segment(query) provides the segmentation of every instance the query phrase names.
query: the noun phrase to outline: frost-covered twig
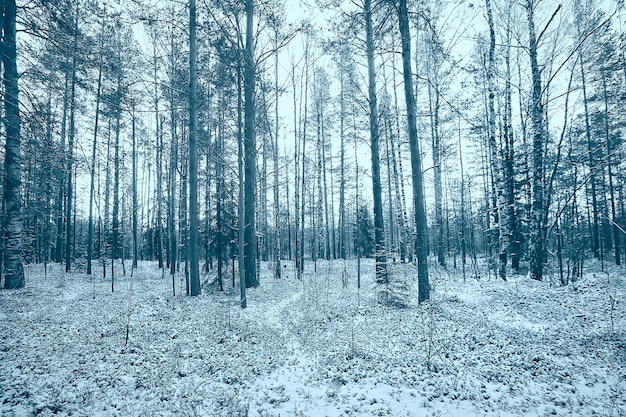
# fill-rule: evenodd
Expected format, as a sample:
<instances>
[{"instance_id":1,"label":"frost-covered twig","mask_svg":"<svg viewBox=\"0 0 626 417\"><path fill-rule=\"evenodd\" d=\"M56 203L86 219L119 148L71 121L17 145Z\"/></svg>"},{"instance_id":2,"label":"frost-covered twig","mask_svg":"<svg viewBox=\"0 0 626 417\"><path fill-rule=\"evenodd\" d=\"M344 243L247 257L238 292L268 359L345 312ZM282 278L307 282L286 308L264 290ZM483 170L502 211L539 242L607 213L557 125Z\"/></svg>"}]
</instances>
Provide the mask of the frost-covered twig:
<instances>
[{"instance_id":1,"label":"frost-covered twig","mask_svg":"<svg viewBox=\"0 0 626 417\"><path fill-rule=\"evenodd\" d=\"M128 344L129 338L130 323L132 307L132 296L133 284L133 280L131 277L130 284L128 294L128 307L127 314L126 331L125 344L124 343L125 348Z\"/></svg>"}]
</instances>

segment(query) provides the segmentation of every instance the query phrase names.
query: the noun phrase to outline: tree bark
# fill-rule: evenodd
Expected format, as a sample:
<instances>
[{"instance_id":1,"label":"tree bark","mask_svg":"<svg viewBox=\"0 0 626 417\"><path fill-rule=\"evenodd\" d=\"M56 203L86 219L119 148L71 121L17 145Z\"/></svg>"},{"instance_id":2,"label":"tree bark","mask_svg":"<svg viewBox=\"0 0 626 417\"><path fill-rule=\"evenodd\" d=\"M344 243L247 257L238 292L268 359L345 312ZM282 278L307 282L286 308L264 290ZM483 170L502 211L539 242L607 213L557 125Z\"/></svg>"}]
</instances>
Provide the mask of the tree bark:
<instances>
[{"instance_id":1,"label":"tree bark","mask_svg":"<svg viewBox=\"0 0 626 417\"><path fill-rule=\"evenodd\" d=\"M505 59L506 67L505 90L504 138L505 142L504 168L507 215L510 239L508 251L511 259L511 267L513 271L518 271L521 257L520 250L520 243L521 239L516 214L515 171L514 167L515 155L514 136L512 126L512 105L511 82L510 49L511 50L511 6L509 6L506 33L506 46Z\"/></svg>"},{"instance_id":2,"label":"tree bark","mask_svg":"<svg viewBox=\"0 0 626 417\"><path fill-rule=\"evenodd\" d=\"M391 135L391 146L393 157L394 176L396 193L401 209L401 213L398 213L399 221L399 225L402 229L401 258L403 262L408 257L409 262L412 262L414 249L411 244L411 237L407 212L405 188L401 146L400 120L397 92L395 88L393 89L394 99L394 118L396 135ZM395 87L396 84L396 78L395 56L392 59L392 82ZM396 154L395 145L395 136L398 141L398 149ZM397 162L397 172L396 169L396 160Z\"/></svg>"},{"instance_id":3,"label":"tree bark","mask_svg":"<svg viewBox=\"0 0 626 417\"><path fill-rule=\"evenodd\" d=\"M65 187L65 156L63 153L65 152L66 130L69 95L69 85L70 73L65 73L65 82L63 98L63 106L60 137L61 135L60 152L61 158L58 175L58 194L55 206L56 218L56 232L55 255L55 262L60 263L63 261L64 255L63 244L64 246L64 217Z\"/></svg>"},{"instance_id":4,"label":"tree bark","mask_svg":"<svg viewBox=\"0 0 626 417\"><path fill-rule=\"evenodd\" d=\"M294 140L294 172L295 176L294 183L294 198L295 230L295 265L298 279L301 279L300 256L300 247L301 243L300 236L300 171L299 163L300 153L300 139L298 127L297 108L297 103L295 65L293 65L292 68L291 77L293 93L293 106Z\"/></svg>"},{"instance_id":5,"label":"tree bark","mask_svg":"<svg viewBox=\"0 0 626 417\"><path fill-rule=\"evenodd\" d=\"M431 140L433 165L435 208L435 226L433 230L435 245L435 251L439 265L445 267L445 261L443 235L442 180L441 139L439 133L439 122L440 99L437 91L433 92L433 87L431 82L428 85L429 111L431 116Z\"/></svg>"},{"instance_id":6,"label":"tree bark","mask_svg":"<svg viewBox=\"0 0 626 417\"><path fill-rule=\"evenodd\" d=\"M104 256L102 261L103 269L103 278L106 278L106 263L104 259L108 253L110 256L110 227L109 223L110 207L110 197L111 171L110 167L111 155L111 118L108 119L107 140L107 151L105 169L105 191L104 212L103 231L105 246Z\"/></svg>"},{"instance_id":7,"label":"tree bark","mask_svg":"<svg viewBox=\"0 0 626 417\"><path fill-rule=\"evenodd\" d=\"M189 24L190 33L189 38L190 47L189 64L190 73L189 84L189 189L189 222L190 228L189 251L190 273L191 295L196 296L201 293L199 273L198 244L198 162L197 141L196 137L197 131L197 119L196 96L197 87L196 38L196 0L190 0L189 13L190 13Z\"/></svg>"},{"instance_id":8,"label":"tree bark","mask_svg":"<svg viewBox=\"0 0 626 417\"><path fill-rule=\"evenodd\" d=\"M137 162L137 149L135 125L136 121L133 108L132 123L132 130L131 134L132 138L132 223L133 245L133 257L132 268L136 269L138 265L138 207Z\"/></svg>"},{"instance_id":9,"label":"tree bark","mask_svg":"<svg viewBox=\"0 0 626 417\"><path fill-rule=\"evenodd\" d=\"M121 40L118 40L118 48L117 88L115 107L115 133L114 156L113 204L112 213L112 265L114 260L120 257L119 222L119 198L120 176L120 144L121 122L121 91L122 87L121 60Z\"/></svg>"},{"instance_id":10,"label":"tree bark","mask_svg":"<svg viewBox=\"0 0 626 417\"><path fill-rule=\"evenodd\" d=\"M387 228L389 239L389 246L388 244L389 251L392 255L392 261L394 264L397 250L396 246L395 225L395 218L394 214L395 210L394 204L394 200L392 193L391 161L394 159L390 149L391 136L393 135L391 125L389 112L390 107L387 99L387 103L386 111L384 115L385 143L386 166L387 176L387 186L388 208L388 228Z\"/></svg>"},{"instance_id":11,"label":"tree bark","mask_svg":"<svg viewBox=\"0 0 626 417\"><path fill-rule=\"evenodd\" d=\"M488 138L491 160L491 167L493 174L493 189L495 194L497 217L497 222L499 234L499 265L498 269L500 278L506 281L506 267L508 259L508 250L510 235L508 229L508 223L504 190L505 185L501 165L499 148L496 139L495 89L494 81L495 73L495 45L496 43L492 9L490 0L485 0L490 37L489 38L489 47L487 69L488 105Z\"/></svg>"},{"instance_id":12,"label":"tree bark","mask_svg":"<svg viewBox=\"0 0 626 417\"><path fill-rule=\"evenodd\" d=\"M606 77L604 69L602 67L601 73L603 92L605 119L605 143L607 155L606 160L606 164L608 172L609 193L611 214L611 226L613 234L615 262L616 265L621 265L620 240L620 233L616 211L612 167L612 152L610 136L609 121L609 114L608 95L606 83Z\"/></svg>"},{"instance_id":13,"label":"tree bark","mask_svg":"<svg viewBox=\"0 0 626 417\"><path fill-rule=\"evenodd\" d=\"M93 245L93 209L95 186L95 169L97 150L97 139L99 122L101 91L103 62L102 61L102 55L100 55L98 70L98 77L96 97L96 109L94 125L94 134L92 150L92 157L90 173L90 188L88 238L87 244L88 248L87 265L87 274L91 275L92 271Z\"/></svg>"},{"instance_id":14,"label":"tree bark","mask_svg":"<svg viewBox=\"0 0 626 417\"><path fill-rule=\"evenodd\" d=\"M245 209L244 218L245 281L246 287L258 286L256 259L257 255L257 242L255 220L256 199L255 195L256 183L256 162L255 113L255 74L254 43L253 34L254 0L246 0L245 4L246 18L246 33L244 79L244 168L245 172L244 183L244 205Z\"/></svg>"},{"instance_id":15,"label":"tree bark","mask_svg":"<svg viewBox=\"0 0 626 417\"><path fill-rule=\"evenodd\" d=\"M345 131L344 127L345 123L345 99L344 95L345 89L344 71L341 68L339 72L340 82L340 129L339 133L340 137L340 178L339 201L339 255L341 259L346 259L346 255L345 210L345 139Z\"/></svg>"},{"instance_id":16,"label":"tree bark","mask_svg":"<svg viewBox=\"0 0 626 417\"><path fill-rule=\"evenodd\" d=\"M243 309L247 307L246 289L245 256L245 184L244 153L244 136L242 130L242 96L241 92L242 76L242 71L239 59L238 61L237 76L237 117L238 171L239 182L238 189L238 263L240 290L240 304Z\"/></svg>"},{"instance_id":17,"label":"tree bark","mask_svg":"<svg viewBox=\"0 0 626 417\"><path fill-rule=\"evenodd\" d=\"M541 77L537 60L537 41L535 33L534 10L534 0L527 0L526 5L529 33L529 52L531 64L532 87L531 104L532 136L532 192L531 215L530 250L530 269L531 279L542 280L545 255L545 233L543 221L544 215L544 200L543 191L544 179L543 174L544 170L543 161L544 145L543 114Z\"/></svg>"},{"instance_id":18,"label":"tree bark","mask_svg":"<svg viewBox=\"0 0 626 417\"><path fill-rule=\"evenodd\" d=\"M300 217L301 215L300 229L301 237L300 242L301 246L300 251L300 273L299 277L301 278L304 271L305 230L305 219L306 191L305 184L306 162L306 144L307 140L308 110L308 92L309 70L309 45L307 40L305 48L304 67L304 90L300 100L304 95L304 106L300 106L301 113L300 118L302 125L302 153L302 166L300 178L301 192L301 202Z\"/></svg>"},{"instance_id":19,"label":"tree bark","mask_svg":"<svg viewBox=\"0 0 626 417\"><path fill-rule=\"evenodd\" d=\"M4 117L5 133L4 196L4 229L5 236L4 259L4 289L15 289L25 287L25 278L22 257L22 221L21 216L22 212L20 191L21 181L21 151L19 99L16 40L16 0L4 0L4 9L2 59L4 70Z\"/></svg>"},{"instance_id":20,"label":"tree bark","mask_svg":"<svg viewBox=\"0 0 626 417\"><path fill-rule=\"evenodd\" d=\"M162 141L161 122L159 111L159 99L157 73L157 67L156 44L154 47L154 88L155 86L154 95L155 128L156 144L156 187L157 209L154 233L155 233L154 240L156 248L156 255L159 269L163 268L162 231L162 158L163 152Z\"/></svg>"},{"instance_id":21,"label":"tree bark","mask_svg":"<svg viewBox=\"0 0 626 417\"><path fill-rule=\"evenodd\" d=\"M224 250L227 244L223 214L223 204L226 197L224 177L224 165L222 158L224 154L224 135L224 113L225 101L223 98L223 90L218 93L218 103L219 108L217 118L217 136L215 142L215 154L219 157L215 162L215 195L216 202L215 206L216 210L216 238L217 274L220 287L220 291L223 291L223 274ZM208 157L207 159L207 170L208 168ZM210 215L207 211L206 216Z\"/></svg>"},{"instance_id":22,"label":"tree bark","mask_svg":"<svg viewBox=\"0 0 626 417\"><path fill-rule=\"evenodd\" d=\"M279 143L278 139L279 133L279 86L278 71L279 59L278 54L279 50L278 39L278 25L274 29L275 34L274 43L275 54L274 71L275 102L274 139L272 146L273 150L273 158L274 182L273 186L274 202L274 227L275 227L273 243L273 256L275 264L274 273L275 278L281 278L281 242L280 223L279 168Z\"/></svg>"},{"instance_id":23,"label":"tree bark","mask_svg":"<svg viewBox=\"0 0 626 417\"><path fill-rule=\"evenodd\" d=\"M70 86L70 120L68 141L67 162L67 191L66 214L65 264L66 273L71 270L72 252L72 221L73 177L73 151L75 135L76 89L77 43L78 31L78 9L77 7L74 25L73 50Z\"/></svg>"},{"instance_id":24,"label":"tree bark","mask_svg":"<svg viewBox=\"0 0 626 417\"><path fill-rule=\"evenodd\" d=\"M420 150L418 142L416 116L416 105L413 93L413 79L411 66L410 35L407 6L406 0L399 0L399 23L402 45L402 50L404 85L411 159L414 212L416 228L416 253L418 264L418 299L420 303L430 299L430 287L428 275L427 223L424 203L423 186L423 179Z\"/></svg>"},{"instance_id":25,"label":"tree bark","mask_svg":"<svg viewBox=\"0 0 626 417\"><path fill-rule=\"evenodd\" d=\"M384 238L385 234L384 230L380 170L379 145L379 133L378 110L376 92L376 84L374 54L374 45L372 23L372 15L371 0L365 0L364 5L364 13L366 36L366 50L368 69L368 86L371 151L372 179L372 187L374 206L374 223L376 270L376 283L381 284L388 283L388 279L386 261L386 254Z\"/></svg>"}]
</instances>

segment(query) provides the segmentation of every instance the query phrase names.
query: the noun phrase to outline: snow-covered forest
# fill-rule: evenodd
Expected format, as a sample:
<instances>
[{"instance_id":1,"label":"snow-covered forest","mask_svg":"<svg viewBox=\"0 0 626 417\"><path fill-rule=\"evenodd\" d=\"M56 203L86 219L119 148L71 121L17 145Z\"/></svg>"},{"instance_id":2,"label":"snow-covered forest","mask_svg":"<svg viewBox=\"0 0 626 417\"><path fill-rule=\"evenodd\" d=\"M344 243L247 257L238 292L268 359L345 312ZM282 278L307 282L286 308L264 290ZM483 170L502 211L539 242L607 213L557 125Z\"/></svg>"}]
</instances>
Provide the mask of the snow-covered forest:
<instances>
[{"instance_id":1,"label":"snow-covered forest","mask_svg":"<svg viewBox=\"0 0 626 417\"><path fill-rule=\"evenodd\" d=\"M62 415L177 416L461 416L626 415L626 341L624 249L626 242L625 180L626 12L622 1L465 0L184 0L4 0L0 3L2 231L0 246L0 416Z\"/></svg>"}]
</instances>

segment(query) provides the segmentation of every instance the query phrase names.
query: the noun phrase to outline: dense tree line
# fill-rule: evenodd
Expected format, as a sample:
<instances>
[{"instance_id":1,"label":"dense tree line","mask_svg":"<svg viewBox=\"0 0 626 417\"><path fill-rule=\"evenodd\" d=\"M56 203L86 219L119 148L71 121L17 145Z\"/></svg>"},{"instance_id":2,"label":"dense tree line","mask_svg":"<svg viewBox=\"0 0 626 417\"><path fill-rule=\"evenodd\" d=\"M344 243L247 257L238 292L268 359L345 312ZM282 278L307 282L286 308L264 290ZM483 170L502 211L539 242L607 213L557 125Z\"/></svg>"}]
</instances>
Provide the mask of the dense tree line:
<instances>
[{"instance_id":1,"label":"dense tree line","mask_svg":"<svg viewBox=\"0 0 626 417\"><path fill-rule=\"evenodd\" d=\"M318 260L374 257L377 285L386 287L394 278L390 262L417 263L419 302L429 300L429 255L441 268L459 268L477 278L486 271L506 280L509 274L527 271L534 280L557 274L562 285L581 276L588 258L621 264L624 240L623 98L626 81L622 5L575 0L559 5L533 0L516 3L487 0L483 4L427 1L321 2L307 11L329 20L323 24L290 14L288 4L280 0L213 1L200 3L121 1L110 4L73 0L37 1L22 4L9 0L2 2L3 173L2 190L2 273L5 289L24 286L23 262L64 263L66 270L106 276L115 290L115 264L131 259L131 274L139 260L154 260L171 277L173 294L179 277L188 295L200 295L203 282L234 286L239 279L242 307L246 305L245 289L259 284L259 262L270 262L274 276L280 279L283 260L293 260L300 280L306 263L317 269Z\"/></svg>"}]
</instances>

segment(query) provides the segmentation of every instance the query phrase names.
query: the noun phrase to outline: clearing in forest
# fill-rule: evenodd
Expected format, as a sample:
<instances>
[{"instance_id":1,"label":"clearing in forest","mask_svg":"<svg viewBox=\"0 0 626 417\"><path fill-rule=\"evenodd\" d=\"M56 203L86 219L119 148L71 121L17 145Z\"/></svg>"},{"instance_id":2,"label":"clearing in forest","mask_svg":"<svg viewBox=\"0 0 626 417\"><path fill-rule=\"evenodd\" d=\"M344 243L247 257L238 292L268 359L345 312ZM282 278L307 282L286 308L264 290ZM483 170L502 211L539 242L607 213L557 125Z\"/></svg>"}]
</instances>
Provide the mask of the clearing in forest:
<instances>
[{"instance_id":1,"label":"clearing in forest","mask_svg":"<svg viewBox=\"0 0 626 417\"><path fill-rule=\"evenodd\" d=\"M281 280L271 278L271 265L262 264L260 287L248 290L248 309L239 309L238 294L229 284L222 294L205 285L201 297L181 297L181 281L177 281L177 296L171 296L171 277L162 278L154 263L141 263L133 277L116 270L116 289L111 294L109 281L78 273L64 274L60 265L50 266L46 275L42 265L27 266L27 286L20 290L0 292L0 416L60 415L91 416L512 416L576 415L619 416L626 415L626 356L625 281L623 269L614 269L611 273L589 272L582 279L565 287L556 286L557 280L539 282L515 275L508 281L462 279L459 270L431 270L432 300L418 306L416 294L408 295L409 308L390 308L379 304L371 260L363 262L362 289L356 289L356 261L319 262L315 272L309 262L302 282L296 279L291 262L285 262ZM391 267L392 279L408 283L408 289L416 288L416 270L410 263ZM342 273L347 272L347 288L343 286Z\"/></svg>"}]
</instances>

